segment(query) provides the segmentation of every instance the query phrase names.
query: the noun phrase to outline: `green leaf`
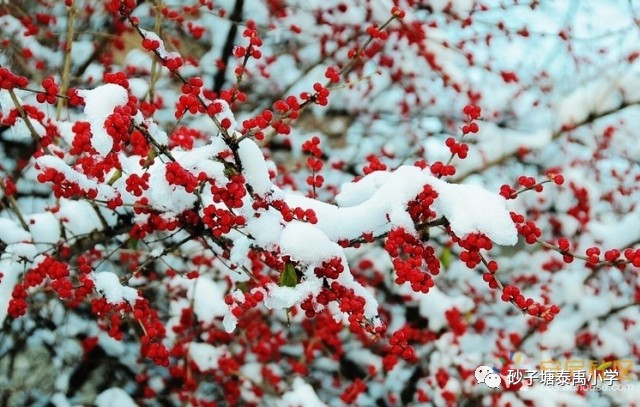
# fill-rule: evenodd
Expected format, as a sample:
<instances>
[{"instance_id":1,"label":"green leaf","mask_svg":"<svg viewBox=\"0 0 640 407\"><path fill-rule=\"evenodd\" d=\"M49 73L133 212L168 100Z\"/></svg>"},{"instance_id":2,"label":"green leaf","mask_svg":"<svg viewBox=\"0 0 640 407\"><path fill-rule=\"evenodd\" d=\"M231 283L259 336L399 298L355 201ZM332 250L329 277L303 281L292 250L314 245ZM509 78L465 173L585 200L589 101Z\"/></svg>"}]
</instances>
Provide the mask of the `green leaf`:
<instances>
[{"instance_id":1,"label":"green leaf","mask_svg":"<svg viewBox=\"0 0 640 407\"><path fill-rule=\"evenodd\" d=\"M281 286L291 287L295 287L298 283L298 279L295 267L292 262L287 262L284 269L282 272L280 277L279 284Z\"/></svg>"},{"instance_id":2,"label":"green leaf","mask_svg":"<svg viewBox=\"0 0 640 407\"><path fill-rule=\"evenodd\" d=\"M248 292L250 288L248 282L236 282L236 288L240 290L241 292L246 293Z\"/></svg>"},{"instance_id":3,"label":"green leaf","mask_svg":"<svg viewBox=\"0 0 640 407\"><path fill-rule=\"evenodd\" d=\"M118 169L116 169L116 170L108 181L108 185L112 186L118 179L122 177L122 170Z\"/></svg>"},{"instance_id":4,"label":"green leaf","mask_svg":"<svg viewBox=\"0 0 640 407\"><path fill-rule=\"evenodd\" d=\"M128 242L129 248L133 250L137 250L138 249L139 239L135 238L130 238Z\"/></svg>"},{"instance_id":5,"label":"green leaf","mask_svg":"<svg viewBox=\"0 0 640 407\"><path fill-rule=\"evenodd\" d=\"M442 250L439 259L441 264L445 270L447 270L451 264L451 263L453 259L452 253L450 248L445 246Z\"/></svg>"},{"instance_id":6,"label":"green leaf","mask_svg":"<svg viewBox=\"0 0 640 407\"><path fill-rule=\"evenodd\" d=\"M142 167L144 168L148 168L153 164L154 160L157 156L157 151L156 153L155 149L151 148L149 151L144 163Z\"/></svg>"}]
</instances>

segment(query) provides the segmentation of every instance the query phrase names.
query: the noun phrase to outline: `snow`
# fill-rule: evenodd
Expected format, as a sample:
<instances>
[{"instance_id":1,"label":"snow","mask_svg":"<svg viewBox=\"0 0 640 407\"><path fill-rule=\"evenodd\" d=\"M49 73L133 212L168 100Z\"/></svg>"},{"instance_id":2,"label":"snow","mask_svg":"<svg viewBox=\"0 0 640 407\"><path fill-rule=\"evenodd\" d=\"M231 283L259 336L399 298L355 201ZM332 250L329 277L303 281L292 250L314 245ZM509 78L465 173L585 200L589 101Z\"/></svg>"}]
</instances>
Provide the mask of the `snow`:
<instances>
[{"instance_id":1,"label":"snow","mask_svg":"<svg viewBox=\"0 0 640 407\"><path fill-rule=\"evenodd\" d=\"M0 258L0 271L3 275L0 279L0 325L3 325L8 312L8 304L12 297L11 294L23 270L23 265L13 260L10 256L2 255Z\"/></svg>"},{"instance_id":2,"label":"snow","mask_svg":"<svg viewBox=\"0 0 640 407\"><path fill-rule=\"evenodd\" d=\"M98 395L95 401L96 407L137 407L137 405L133 399L124 390L114 387L104 390L104 391Z\"/></svg>"},{"instance_id":3,"label":"snow","mask_svg":"<svg viewBox=\"0 0 640 407\"><path fill-rule=\"evenodd\" d=\"M164 146L168 145L168 137L167 133L158 126L156 122L149 118L144 120L144 124L149 134L155 142L159 145Z\"/></svg>"},{"instance_id":4,"label":"snow","mask_svg":"<svg viewBox=\"0 0 640 407\"><path fill-rule=\"evenodd\" d=\"M473 300L465 296L451 296L446 294L436 286L430 289L428 294L421 295L413 292L414 297L419 297L419 314L428 320L429 330L437 332L449 325L445 316L446 311L456 308L463 314L473 309L474 305Z\"/></svg>"},{"instance_id":5,"label":"snow","mask_svg":"<svg viewBox=\"0 0 640 407\"><path fill-rule=\"evenodd\" d=\"M640 223L640 207L636 207L633 211L627 213L619 219L613 219L609 222L599 220L595 220L590 223L589 228L593 239L597 241L603 241L603 246L608 247L627 247L632 245L640 239L640 232L636 226Z\"/></svg>"},{"instance_id":6,"label":"snow","mask_svg":"<svg viewBox=\"0 0 640 407\"><path fill-rule=\"evenodd\" d=\"M23 229L19 224L14 221L10 219L4 218L0 218L0 240L6 244L10 244L15 243L31 241L31 234Z\"/></svg>"},{"instance_id":7,"label":"snow","mask_svg":"<svg viewBox=\"0 0 640 407\"><path fill-rule=\"evenodd\" d=\"M218 359L226 353L226 346L220 346L216 347L206 343L197 343L193 342L189 344L189 357L198 367L203 372L219 368L218 367Z\"/></svg>"},{"instance_id":8,"label":"snow","mask_svg":"<svg viewBox=\"0 0 640 407\"><path fill-rule=\"evenodd\" d=\"M39 253L35 245L30 243L14 243L9 245L5 249L5 253L10 254L13 260L17 261L22 259L33 260Z\"/></svg>"},{"instance_id":9,"label":"snow","mask_svg":"<svg viewBox=\"0 0 640 407\"><path fill-rule=\"evenodd\" d=\"M37 164L44 170L46 168L50 168L62 173L67 181L72 183L76 183L85 191L93 189L98 191L97 199L108 200L116 196L113 188L108 185L89 178L86 175L75 170L71 167L62 159L54 155L44 155L36 159Z\"/></svg>"},{"instance_id":10,"label":"snow","mask_svg":"<svg viewBox=\"0 0 640 407\"><path fill-rule=\"evenodd\" d=\"M36 236L36 240L35 243L40 244L55 244L60 240L61 236L60 223L51 212L42 212L44 213L33 214L28 217L28 224L29 230L32 236Z\"/></svg>"},{"instance_id":11,"label":"snow","mask_svg":"<svg viewBox=\"0 0 640 407\"><path fill-rule=\"evenodd\" d=\"M294 220L294 221L287 223L282 233L280 244L281 250L296 260L308 263L320 262L336 256L340 256L342 249L337 243L333 242L318 228L311 224Z\"/></svg>"},{"instance_id":12,"label":"snow","mask_svg":"<svg viewBox=\"0 0 640 407\"><path fill-rule=\"evenodd\" d=\"M94 209L88 201L79 201L64 199L60 199L60 209L54 215L63 225L65 229L73 236L81 236L96 231L101 231L103 227L99 217Z\"/></svg>"},{"instance_id":13,"label":"snow","mask_svg":"<svg viewBox=\"0 0 640 407\"><path fill-rule=\"evenodd\" d=\"M321 401L312 386L307 383L300 377L296 377L293 381L291 390L283 394L282 398L278 404L278 407L324 407L327 405Z\"/></svg>"},{"instance_id":14,"label":"snow","mask_svg":"<svg viewBox=\"0 0 640 407\"><path fill-rule=\"evenodd\" d=\"M191 171L196 177L199 172L205 172L207 176L215 179L219 184L224 185L228 182L224 174L224 165L220 162L211 160L221 152L227 148L220 138L213 138L209 144L186 151L176 151L173 153L178 163L186 169Z\"/></svg>"},{"instance_id":15,"label":"snow","mask_svg":"<svg viewBox=\"0 0 640 407\"><path fill-rule=\"evenodd\" d=\"M15 124L9 129L7 140L20 141L25 142L32 139L33 136L26 123L22 118L17 118ZM30 120L30 122L37 135L41 137L46 134L46 129L38 122L34 120Z\"/></svg>"},{"instance_id":16,"label":"snow","mask_svg":"<svg viewBox=\"0 0 640 407\"><path fill-rule=\"evenodd\" d=\"M196 194L186 192L184 187L176 185L170 185L166 178L166 165L157 159L151 166L148 171L149 175L149 189L147 194L149 205L158 210L163 211L170 211L176 213L180 213L193 207L197 199Z\"/></svg>"},{"instance_id":17,"label":"snow","mask_svg":"<svg viewBox=\"0 0 640 407\"><path fill-rule=\"evenodd\" d=\"M229 259L232 264L242 264L248 258L248 254L251 247L251 241L247 236L242 235L237 238L233 240L233 246L230 252L230 257Z\"/></svg>"},{"instance_id":18,"label":"snow","mask_svg":"<svg viewBox=\"0 0 640 407\"><path fill-rule=\"evenodd\" d=\"M149 188L147 196L149 200L149 205L161 211L169 211L176 214L192 208L197 199L197 194L186 192L184 187L177 185L170 185L166 178L166 165L160 158L156 158L148 170L149 176ZM218 184L225 185L228 181L224 174L224 164L211 159L226 148L224 143L214 139L209 144L186 151L177 150L172 152L173 156L182 167L197 177L200 172L204 172L209 177L215 179ZM202 194L204 202L206 202L205 196L211 196L208 187ZM132 171L142 176L142 169L135 169L131 166ZM157 131L156 135L161 134Z\"/></svg>"},{"instance_id":19,"label":"snow","mask_svg":"<svg viewBox=\"0 0 640 407\"><path fill-rule=\"evenodd\" d=\"M429 184L439 193L432 208L439 214L447 218L453 231L460 237L466 237L469 233L480 232L496 243L502 245L514 245L517 241L517 231L512 221L504 198L477 185L451 184L436 178L426 170L411 166L402 166L393 172L375 172L366 176L356 183L346 187L337 199L338 203L349 206L338 206L328 204L292 193L286 195L287 204L315 210L318 220L317 227L332 241L357 238L366 232L372 232L376 235L387 232L393 227L402 227L409 231L415 231L414 224L406 210L407 203L420 193L424 185Z\"/></svg>"},{"instance_id":20,"label":"snow","mask_svg":"<svg viewBox=\"0 0 640 407\"><path fill-rule=\"evenodd\" d=\"M102 294L108 303L116 305L125 301L132 304L139 298L138 291L130 287L124 286L120 283L118 276L114 272L102 271L104 272L92 273L89 274L90 278L94 281L96 290Z\"/></svg>"},{"instance_id":21,"label":"snow","mask_svg":"<svg viewBox=\"0 0 640 407\"><path fill-rule=\"evenodd\" d=\"M187 298L193 301L193 309L199 321L210 324L218 317L225 315L228 311L228 307L224 301L224 293L216 283L209 278L201 276L193 280L182 281L182 285L188 288Z\"/></svg>"},{"instance_id":22,"label":"snow","mask_svg":"<svg viewBox=\"0 0 640 407\"><path fill-rule=\"evenodd\" d=\"M272 190L272 184L269 177L268 168L263 154L257 144L252 140L247 138L242 140L239 144L238 149L238 153L242 166L242 173L249 185L253 188L253 192L261 196L266 194Z\"/></svg>"},{"instance_id":23,"label":"snow","mask_svg":"<svg viewBox=\"0 0 640 407\"><path fill-rule=\"evenodd\" d=\"M225 332L230 333L232 333L235 329L237 325L238 319L232 314L230 310L224 315L223 321L223 325Z\"/></svg>"},{"instance_id":24,"label":"snow","mask_svg":"<svg viewBox=\"0 0 640 407\"><path fill-rule=\"evenodd\" d=\"M248 219L245 229L251 236L257 245L266 249L274 249L280 239L282 228L281 224L283 220L281 213L273 208L270 208L264 212L260 212L260 217L253 217Z\"/></svg>"},{"instance_id":25,"label":"snow","mask_svg":"<svg viewBox=\"0 0 640 407\"><path fill-rule=\"evenodd\" d=\"M517 230L506 207L506 201L502 196L492 193L477 185L451 184L440 181L432 184L434 188L438 193L438 197L434 203L434 209L437 213L446 217L449 222L454 233L458 236L463 237L478 231L483 233L496 243L502 245L514 245L517 241Z\"/></svg>"},{"instance_id":26,"label":"snow","mask_svg":"<svg viewBox=\"0 0 640 407\"><path fill-rule=\"evenodd\" d=\"M267 295L264 302L265 306L270 309L287 309L301 303L311 295L314 299L318 295L322 288L322 280L315 278L313 278L308 280L302 281L294 287L280 286L272 283L267 286Z\"/></svg>"},{"instance_id":27,"label":"snow","mask_svg":"<svg viewBox=\"0 0 640 407\"><path fill-rule=\"evenodd\" d=\"M218 121L221 122L225 119L229 119L230 123L229 127L227 127L227 131L230 135L235 134L238 124L232 111L231 110L229 105L226 100L222 99L216 99L211 103L219 104L222 108L221 112L216 114L215 116Z\"/></svg>"},{"instance_id":28,"label":"snow","mask_svg":"<svg viewBox=\"0 0 640 407\"><path fill-rule=\"evenodd\" d=\"M165 60L168 59L172 59L180 56L180 54L176 52L171 52L167 51L163 40L154 32L143 29L138 27L144 38L153 41L159 41L159 46L156 50L161 58Z\"/></svg>"},{"instance_id":29,"label":"snow","mask_svg":"<svg viewBox=\"0 0 640 407\"><path fill-rule=\"evenodd\" d=\"M125 105L128 100L127 90L120 85L112 84L105 84L90 90L79 90L78 95L84 98L85 103L84 114L90 123L91 129L91 146L103 157L109 153L113 147L113 139L106 131L104 123L108 116L112 114L115 107Z\"/></svg>"}]
</instances>

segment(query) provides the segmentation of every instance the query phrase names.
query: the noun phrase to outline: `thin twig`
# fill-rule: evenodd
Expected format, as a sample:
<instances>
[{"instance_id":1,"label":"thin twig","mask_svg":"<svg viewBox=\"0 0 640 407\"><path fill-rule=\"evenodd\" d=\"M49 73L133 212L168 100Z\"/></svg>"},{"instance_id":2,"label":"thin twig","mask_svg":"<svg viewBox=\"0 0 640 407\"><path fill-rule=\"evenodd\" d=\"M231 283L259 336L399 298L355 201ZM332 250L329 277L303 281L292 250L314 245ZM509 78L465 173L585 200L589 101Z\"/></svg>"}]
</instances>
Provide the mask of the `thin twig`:
<instances>
[{"instance_id":1,"label":"thin twig","mask_svg":"<svg viewBox=\"0 0 640 407\"><path fill-rule=\"evenodd\" d=\"M75 16L77 11L75 7L75 0L71 0L68 8L67 33L65 42L64 53L65 53L64 58L62 75L61 79L60 94L65 95L69 86L69 81L72 58L72 48L74 33ZM60 120L61 113L63 108L66 103L66 99L58 97L56 109L56 120Z\"/></svg>"}]
</instances>

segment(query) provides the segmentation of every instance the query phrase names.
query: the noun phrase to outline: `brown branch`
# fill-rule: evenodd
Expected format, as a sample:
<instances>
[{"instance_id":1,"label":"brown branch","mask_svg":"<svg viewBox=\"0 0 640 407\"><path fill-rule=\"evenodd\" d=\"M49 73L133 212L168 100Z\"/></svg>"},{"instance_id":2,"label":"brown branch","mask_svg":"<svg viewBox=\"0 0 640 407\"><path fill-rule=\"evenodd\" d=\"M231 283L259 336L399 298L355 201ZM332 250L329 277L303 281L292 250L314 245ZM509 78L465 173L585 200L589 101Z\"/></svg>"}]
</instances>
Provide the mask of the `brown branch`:
<instances>
[{"instance_id":1,"label":"brown branch","mask_svg":"<svg viewBox=\"0 0 640 407\"><path fill-rule=\"evenodd\" d=\"M71 0L68 8L67 33L65 42L63 67L61 79L60 94L65 95L69 86L69 81L71 65L72 49L74 31L75 17L77 11L75 7L75 0ZM56 109L56 120L60 120L61 113L63 108L66 103L66 99L58 97Z\"/></svg>"},{"instance_id":2,"label":"brown branch","mask_svg":"<svg viewBox=\"0 0 640 407\"><path fill-rule=\"evenodd\" d=\"M228 33L221 55L222 67L216 73L214 77L213 90L216 94L219 94L224 84L229 60L233 52L234 42L238 29L238 23L242 20L242 16L244 4L244 0L236 0L233 10L229 18L231 22L231 26Z\"/></svg>"},{"instance_id":3,"label":"brown branch","mask_svg":"<svg viewBox=\"0 0 640 407\"><path fill-rule=\"evenodd\" d=\"M558 129L552 134L551 141L557 140L559 138L564 134L568 132L593 123L600 119L619 112L629 107L640 105L640 100L636 101L623 101L621 104L614 108L597 113L592 113L582 120L569 126L565 125ZM451 182L457 183L472 175L481 174L490 168L506 163L510 159L517 155L517 151L513 151L488 162L480 168L478 168L467 173L461 173L451 179Z\"/></svg>"}]
</instances>

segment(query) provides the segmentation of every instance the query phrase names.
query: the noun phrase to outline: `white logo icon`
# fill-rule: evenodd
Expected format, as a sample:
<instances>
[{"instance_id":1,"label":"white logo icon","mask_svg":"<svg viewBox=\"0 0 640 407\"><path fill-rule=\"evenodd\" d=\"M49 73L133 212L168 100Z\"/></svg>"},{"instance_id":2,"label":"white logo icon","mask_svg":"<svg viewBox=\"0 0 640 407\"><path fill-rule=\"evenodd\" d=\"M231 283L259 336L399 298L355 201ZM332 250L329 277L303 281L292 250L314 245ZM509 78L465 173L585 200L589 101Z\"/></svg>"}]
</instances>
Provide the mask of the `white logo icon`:
<instances>
[{"instance_id":1,"label":"white logo icon","mask_svg":"<svg viewBox=\"0 0 640 407\"><path fill-rule=\"evenodd\" d=\"M501 379L499 375L495 373L491 367L482 365L478 367L475 371L475 377L478 383L483 383L490 388L495 389L500 387L501 383Z\"/></svg>"}]
</instances>

